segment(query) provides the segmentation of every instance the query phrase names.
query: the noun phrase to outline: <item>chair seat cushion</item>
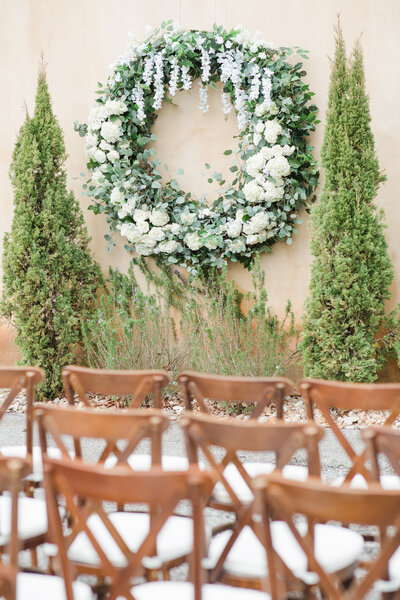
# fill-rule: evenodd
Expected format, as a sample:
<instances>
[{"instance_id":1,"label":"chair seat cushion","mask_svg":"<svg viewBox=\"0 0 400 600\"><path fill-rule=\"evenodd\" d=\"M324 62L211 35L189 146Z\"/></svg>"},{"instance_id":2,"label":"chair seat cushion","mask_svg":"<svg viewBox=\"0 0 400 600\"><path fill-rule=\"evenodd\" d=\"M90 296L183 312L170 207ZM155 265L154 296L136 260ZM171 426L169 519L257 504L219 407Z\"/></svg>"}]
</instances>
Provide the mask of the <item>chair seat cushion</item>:
<instances>
[{"instance_id":1,"label":"chair seat cushion","mask_svg":"<svg viewBox=\"0 0 400 600\"><path fill-rule=\"evenodd\" d=\"M189 517L170 516L158 536L157 543L157 555L162 563L191 553L193 542L193 526L192 521ZM129 548L133 552L137 551L149 531L149 517L148 513L122 512L114 512L109 515L110 520ZM124 567L126 563L126 558L108 531L98 515L91 515L88 520L88 525L112 564L118 567ZM99 564L99 558L92 544L84 532L80 532L69 548L69 558L75 562L95 566Z\"/></svg>"},{"instance_id":2,"label":"chair seat cushion","mask_svg":"<svg viewBox=\"0 0 400 600\"><path fill-rule=\"evenodd\" d=\"M66 600L65 586L64 581L61 577L46 575L26 573L20 573L17 575L16 596L16 600ZM74 600L94 600L95 597L90 587L82 582L78 581L73 583Z\"/></svg>"},{"instance_id":3,"label":"chair seat cushion","mask_svg":"<svg viewBox=\"0 0 400 600\"><path fill-rule=\"evenodd\" d=\"M162 581L158 582L153 582L136 586L131 590L135 600L194 600L194 589L193 584L186 582L179 582ZM270 595L266 593L254 590L240 588L218 584L206 584L202 586L202 600L270 600Z\"/></svg>"},{"instance_id":4,"label":"chair seat cushion","mask_svg":"<svg viewBox=\"0 0 400 600\"><path fill-rule=\"evenodd\" d=\"M34 498L28 498L24 496L19 496L18 519L18 536L21 541L26 541L32 538L46 534L47 530L47 516L46 501ZM3 545L8 542L10 536L11 518L11 495L4 494L0 496L0 544Z\"/></svg>"},{"instance_id":5,"label":"chair seat cushion","mask_svg":"<svg viewBox=\"0 0 400 600\"><path fill-rule=\"evenodd\" d=\"M162 455L162 468L167 471L182 470L188 470L188 459L184 457L168 455ZM151 456L148 454L139 454L133 453L128 457L128 462L132 469L139 471L145 471L151 469ZM115 456L109 456L105 462L105 467L111 468L116 464L117 460Z\"/></svg>"},{"instance_id":6,"label":"chair seat cushion","mask_svg":"<svg viewBox=\"0 0 400 600\"><path fill-rule=\"evenodd\" d=\"M394 585L394 589L400 589L400 548L398 548L389 561L388 570L389 577L391 581Z\"/></svg>"},{"instance_id":7,"label":"chair seat cushion","mask_svg":"<svg viewBox=\"0 0 400 600\"><path fill-rule=\"evenodd\" d=\"M224 471L224 475L227 481L242 502L251 502L253 498L253 494L245 482L235 465L231 463L227 465ZM274 463L256 462L250 462L242 464L251 478L255 477L262 474L270 474L275 468ZM293 479L299 481L305 481L308 477L308 470L306 467L294 465L285 465L282 470L283 476L289 479ZM213 499L223 504L232 502L230 496L222 483L218 482L215 487L213 493ZM206 468L203 462L200 468Z\"/></svg>"},{"instance_id":8,"label":"chair seat cushion","mask_svg":"<svg viewBox=\"0 0 400 600\"><path fill-rule=\"evenodd\" d=\"M327 572L337 572L356 563L362 553L363 545L363 539L361 535L351 530L338 526L318 524L315 528L315 545L316 557ZM245 526L227 557L224 566L225 571L235 576L251 578L265 577L267 573L266 551L250 527ZM307 560L305 554L298 544L286 523L281 521L274 521L271 525L271 531L273 546L282 559L297 577L304 580L307 576ZM231 534L231 531L225 531L214 537L210 544L208 557L205 562L208 568L212 568L216 563ZM303 536L306 530L305 524L301 522L297 527Z\"/></svg>"},{"instance_id":9,"label":"chair seat cushion","mask_svg":"<svg viewBox=\"0 0 400 600\"><path fill-rule=\"evenodd\" d=\"M380 483L383 489L390 490L400 490L400 477L397 475L382 475L380 478ZM358 489L368 489L368 484L365 478L360 474L356 474L353 478L350 483L350 487ZM346 476L341 476L336 478L332 481L332 485L337 487L341 486L344 482Z\"/></svg>"}]
</instances>

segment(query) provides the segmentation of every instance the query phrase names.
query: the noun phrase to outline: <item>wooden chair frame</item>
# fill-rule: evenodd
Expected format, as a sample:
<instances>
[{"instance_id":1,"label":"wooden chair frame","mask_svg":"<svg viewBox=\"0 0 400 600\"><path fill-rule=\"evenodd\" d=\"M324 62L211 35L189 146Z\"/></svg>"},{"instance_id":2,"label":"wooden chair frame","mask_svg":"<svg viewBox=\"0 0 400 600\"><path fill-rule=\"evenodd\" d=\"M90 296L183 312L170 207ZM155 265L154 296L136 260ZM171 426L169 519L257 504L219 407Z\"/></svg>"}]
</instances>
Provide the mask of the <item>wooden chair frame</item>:
<instances>
[{"instance_id":1,"label":"wooden chair frame","mask_svg":"<svg viewBox=\"0 0 400 600\"><path fill-rule=\"evenodd\" d=\"M31 471L32 466L29 460L25 460L18 458L0 457L0 485L1 491L7 489L11 495L11 533L8 545L8 550L9 560L7 564L2 563L0 566L0 594L10 600L16 600L16 580L19 569L18 560L18 555L20 548L20 543L18 537L18 502L19 494L23 488L23 480Z\"/></svg>"},{"instance_id":2,"label":"wooden chair frame","mask_svg":"<svg viewBox=\"0 0 400 600\"><path fill-rule=\"evenodd\" d=\"M153 465L160 465L162 453L162 434L170 425L169 419L159 410L155 409L148 411L130 409L118 411L99 411L91 408L78 410L72 406L64 407L47 405L36 409L41 447L43 456L47 455L48 441L47 437L49 434L64 457L71 459L70 455L61 437L70 435L74 442L75 458L82 459L81 437L103 439L106 443L98 462L103 463L113 454L116 458L117 464L126 464L129 457L141 441L146 438L151 438L151 456ZM126 446L121 450L116 443L123 440L127 442Z\"/></svg>"},{"instance_id":3,"label":"wooden chair frame","mask_svg":"<svg viewBox=\"0 0 400 600\"><path fill-rule=\"evenodd\" d=\"M367 429L362 431L361 436L366 444L367 454L370 460L372 477L375 481L380 482L380 477L379 454L383 454L387 459L396 474L400 477L400 431L387 426L372 426Z\"/></svg>"},{"instance_id":4,"label":"wooden chair frame","mask_svg":"<svg viewBox=\"0 0 400 600\"><path fill-rule=\"evenodd\" d=\"M267 476L261 475L254 480L253 487L256 497L257 510L262 516L262 521L258 525L260 534L267 552L268 568L270 576L270 591L273 600L279 600L278 592L280 581L280 562L272 546L270 526L271 513L286 522L291 532L307 557L309 567L318 577L318 585L326 598L334 600L362 600L373 585L386 575L387 563L400 544L400 491L383 491L379 485L373 484L367 489L359 490L346 485L336 488L322 483L313 477L306 482L296 482L285 479L277 472ZM330 520L361 525L376 525L386 532L388 528L396 529L394 536L388 534L382 539L380 555L370 563L366 574L361 581L354 580L346 590L337 574L325 572L314 554L313 526L319 522L325 523ZM311 525L304 537L300 534L292 519L299 514L305 515ZM385 590L385 581L380 587Z\"/></svg>"},{"instance_id":5,"label":"wooden chair frame","mask_svg":"<svg viewBox=\"0 0 400 600\"><path fill-rule=\"evenodd\" d=\"M212 480L211 492L217 482L222 483L231 500L230 505L222 504L209 497L208 506L220 510L232 510L235 514L236 520L232 526L232 533L215 566L208 571L211 583L221 579L224 563L233 545L247 524L258 537L258 530L254 522L253 502L245 503L239 498L225 477L224 470L230 464L234 465L249 488L252 489L252 481L238 455L238 451L261 452L274 452L276 456L276 469L280 470L299 449L306 449L308 454L309 472L318 477L320 473L318 442L323 438L323 430L311 422L305 424L289 423L261 424L252 420L240 423L229 422L206 415L186 412L179 422L184 431L188 456L191 464L197 464L201 450L208 461ZM225 455L221 460L217 460L209 447L216 446L225 449ZM240 580L239 585L248 585L248 580ZM231 582L233 578L225 578L224 581ZM254 582L252 586L258 588L258 583Z\"/></svg>"},{"instance_id":6,"label":"wooden chair frame","mask_svg":"<svg viewBox=\"0 0 400 600\"><path fill-rule=\"evenodd\" d=\"M99 557L102 575L111 581L106 599L113 600L121 596L134 600L131 590L131 578L141 574L143 569L142 562L145 557L151 556L156 544L157 535L180 501L189 500L193 506L194 550L192 560L192 574L195 587L195 600L200 600L202 579L200 564L203 555L205 538L203 516L203 509L206 493L209 487L209 476L194 467L185 472L166 472L156 467L148 472L136 473L124 466L118 466L111 470L105 469L98 465L90 465L63 459L55 460L45 459L45 483L51 521L59 551L58 557L65 582L67 600L73 600L72 587L74 568L68 558L68 549L79 532L85 532ZM125 503L147 503L153 516L149 533L136 552L132 552L126 545L109 519L102 502ZM111 564L104 551L87 524L88 516L97 514L125 557L126 565L118 569ZM64 498L68 510L73 517L72 530L64 537L58 505L58 497Z\"/></svg>"},{"instance_id":7,"label":"wooden chair frame","mask_svg":"<svg viewBox=\"0 0 400 600\"><path fill-rule=\"evenodd\" d=\"M153 395L155 408L163 408L162 390L169 384L168 374L161 370L145 370L139 371L95 369L75 366L67 366L62 371L66 396L70 405L74 405L74 393L77 393L79 398L87 408L96 405L87 396L87 391L99 394L122 396L134 396L129 408L139 408L149 394Z\"/></svg>"},{"instance_id":8,"label":"wooden chair frame","mask_svg":"<svg viewBox=\"0 0 400 600\"><path fill-rule=\"evenodd\" d=\"M178 380L182 390L186 410L191 410L192 402L194 398L202 412L209 413L206 402L207 398L230 403L242 403L255 405L250 417L252 419L257 419L266 407L273 403L276 407L278 420L283 418L283 405L285 397L293 391L294 385L292 381L283 377L241 377L206 374L189 371L184 371L179 375Z\"/></svg>"},{"instance_id":9,"label":"wooden chair frame","mask_svg":"<svg viewBox=\"0 0 400 600\"><path fill-rule=\"evenodd\" d=\"M20 391L26 390L26 438L27 456L32 456L33 442L33 424L34 418L33 414L34 394L34 388L43 380L45 375L42 369L35 367L28 367L23 366L19 367L0 367L0 388L9 388L10 392L0 407L0 421Z\"/></svg>"},{"instance_id":10,"label":"wooden chair frame","mask_svg":"<svg viewBox=\"0 0 400 600\"><path fill-rule=\"evenodd\" d=\"M314 405L316 405L331 428L336 438L353 464L345 478L344 483L348 483L358 473L364 476L367 482L373 481L373 476L365 464L367 457L366 449L358 455L338 426L330 411L330 407L346 410L380 410L391 411L384 425L392 425L400 414L400 384L359 384L325 381L311 378L300 380L299 388L305 400L308 418L314 419Z\"/></svg>"}]
</instances>

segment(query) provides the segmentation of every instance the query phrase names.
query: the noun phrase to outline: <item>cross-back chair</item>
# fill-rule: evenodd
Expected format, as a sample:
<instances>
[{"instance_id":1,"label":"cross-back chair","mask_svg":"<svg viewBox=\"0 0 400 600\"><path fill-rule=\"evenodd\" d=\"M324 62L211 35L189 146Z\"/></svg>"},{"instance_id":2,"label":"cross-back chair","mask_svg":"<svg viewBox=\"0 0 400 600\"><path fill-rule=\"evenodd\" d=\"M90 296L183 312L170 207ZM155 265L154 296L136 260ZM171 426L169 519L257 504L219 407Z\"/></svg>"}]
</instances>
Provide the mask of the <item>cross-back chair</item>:
<instances>
[{"instance_id":1,"label":"cross-back chair","mask_svg":"<svg viewBox=\"0 0 400 600\"><path fill-rule=\"evenodd\" d=\"M0 420L2 419L12 403L20 392L25 391L26 397L26 444L23 446L1 446L0 453L4 456L16 456L22 458L29 457L33 462L34 469L41 462L41 458L37 448L33 447L33 424L34 420L33 411L35 388L44 378L44 373L42 369L35 367L15 366L17 367L0 367L0 388L4 388L9 389L9 393L4 400L0 408Z\"/></svg>"},{"instance_id":2,"label":"cross-back chair","mask_svg":"<svg viewBox=\"0 0 400 600\"><path fill-rule=\"evenodd\" d=\"M189 460L192 464L198 461L203 469L207 468L212 476L213 486L208 504L213 508L235 512L235 522L224 529L219 528L211 542L207 564L211 582L220 579L242 585L250 585L249 579L254 579L253 586L257 588L260 584L258 572L246 577L233 561L226 561L235 545L235 553L240 554L243 541L257 532L254 526L253 511L252 477L261 473L270 473L276 468L283 471L286 476L306 480L309 473L319 476L320 470L318 443L324 432L312 422L305 424L279 422L274 424L262 423L252 420L240 423L219 419L206 415L186 412L179 422L184 430ZM241 455L242 451L261 453L272 452L276 458L276 466L271 462L259 462L244 462ZM308 467L286 465L296 452L301 449L305 450L308 458ZM216 455L215 446L223 451L223 456ZM200 452L204 455L207 465L201 460Z\"/></svg>"},{"instance_id":3,"label":"cross-back chair","mask_svg":"<svg viewBox=\"0 0 400 600\"><path fill-rule=\"evenodd\" d=\"M346 484L338 488L332 487L312 478L302 483L285 479L278 473L256 478L253 484L262 521L259 525L260 537L264 536L264 544L267 552L271 594L274 600L280 598L279 589L284 583L280 567L281 560L292 570L293 575L309 585L321 589L324 598L339 600L363 600L372 587L382 593L398 592L400 588L400 554L397 549L400 543L400 490L384 490L377 484L372 484L366 489L353 488ZM364 577L352 578L345 587L339 574L346 562L360 562L363 549L363 539L360 534L337 525L320 525L329 521L343 522L365 526L377 526L385 532L378 556L368 563L363 563ZM279 557L274 541L273 524L271 514L278 516L290 531L291 544L287 538L287 549L281 547ZM321 547L326 543L331 549L338 545L340 551L336 559L321 556ZM301 550L302 560L295 562L290 551L295 546ZM300 514L309 522L309 527L300 527L297 522ZM325 535L326 527L331 529L331 535ZM343 539L342 531L347 532L347 539ZM336 537L332 535L336 528Z\"/></svg>"},{"instance_id":4,"label":"cross-back chair","mask_svg":"<svg viewBox=\"0 0 400 600\"><path fill-rule=\"evenodd\" d=\"M43 457L49 457L49 441L52 440L56 445L58 456L65 459L88 462L82 438L103 441L103 448L96 460L100 464L109 469L122 465L127 466L132 470L146 470L153 466L162 466L162 433L166 431L170 424L169 418L156 408L149 411L131 409L115 411L109 411L90 409L77 409L73 407L44 406L37 409L37 417ZM170 532L173 528L177 534L175 539L166 535L161 540L158 561L153 560L154 568L148 569L147 577L154 577L160 570L167 579L171 568L184 562L192 549L191 522L186 517L174 515L168 526ZM152 516L134 507L129 510L127 506L119 505L112 516L116 528L124 535L130 536L133 543L147 527ZM101 577L96 561L96 557L82 537L71 549L71 558L76 562L78 570L85 573L92 573ZM151 453L144 455L135 453L137 446L147 438L151 443ZM110 545L110 560L118 566L119 557ZM107 533L103 532L105 548L109 546ZM101 529L101 523L95 520L93 526L96 530ZM65 435L71 437L74 445L66 443ZM50 448L52 452L50 458L55 456L54 448Z\"/></svg>"},{"instance_id":5,"label":"cross-back chair","mask_svg":"<svg viewBox=\"0 0 400 600\"><path fill-rule=\"evenodd\" d=\"M400 489L400 431L387 426L372 426L362 431L361 435L366 445L367 455L370 461L372 477L386 489ZM395 474L383 473L379 460L380 455L383 455L388 461Z\"/></svg>"},{"instance_id":6,"label":"cross-back chair","mask_svg":"<svg viewBox=\"0 0 400 600\"><path fill-rule=\"evenodd\" d=\"M168 472L155 468L148 472L136 473L124 466L116 466L112 471L97 465L89 465L62 459L58 460L46 460L46 488L51 518L56 535L59 552L58 558L66 584L66 600L74 600L71 588L75 565L70 562L71 549L79 536L85 536L96 555L99 568L109 582L108 599L125 598L131 600L142 600L161 598L212 600L226 596L235 600L235 595L230 596L221 585L218 589L209 590L211 586L203 585L200 562L203 555L205 542L203 509L206 492L209 486L209 475L193 468L185 472ZM142 575L143 564L152 556L162 534L178 503L183 500L189 501L192 507L194 547L192 557L191 582L156 581L133 586L134 579ZM146 503L154 516L148 529L141 532L141 537L135 544L115 527L111 514L105 511L104 502L119 503ZM92 527L93 517L101 522L119 556L119 568L109 560L108 549ZM71 527L65 536L58 510L58 500L61 496L73 518ZM252 600L252 597L241 595L237 600ZM264 600L266 596L261 594L253 597Z\"/></svg>"},{"instance_id":7,"label":"cross-back chair","mask_svg":"<svg viewBox=\"0 0 400 600\"><path fill-rule=\"evenodd\" d=\"M366 452L365 448L359 455L354 449L339 427L330 408L345 410L362 410L367 411L376 410L389 411L385 424L392 425L400 414L400 384L361 384L325 381L310 378L301 380L298 385L306 403L308 418L314 419L314 406L318 408L331 428L333 433L350 460L351 466L343 481L345 483L350 482L356 475L361 475L366 482L374 481L371 472L366 464ZM355 485L361 485L365 482L355 479Z\"/></svg>"},{"instance_id":8,"label":"cross-back chair","mask_svg":"<svg viewBox=\"0 0 400 600\"><path fill-rule=\"evenodd\" d=\"M95 401L88 399L87 392L104 395L133 397L130 402L129 408L139 408L148 395L152 394L155 408L162 408L163 404L162 391L169 383L169 378L167 372L160 370L147 370L139 371L95 369L76 366L67 366L62 371L66 396L70 405L74 405L74 394L76 393L85 406L90 407L96 405Z\"/></svg>"},{"instance_id":9,"label":"cross-back chair","mask_svg":"<svg viewBox=\"0 0 400 600\"><path fill-rule=\"evenodd\" d=\"M261 416L265 408L271 404L275 405L278 419L283 419L283 405L285 397L293 391L294 385L289 379L282 377L246 377L226 376L200 373L189 371L184 371L179 375L178 380L181 387L186 410L191 410L193 400L196 400L198 406L202 412L208 413L207 400L213 400L230 404L239 403L253 407L249 418L256 419Z\"/></svg>"},{"instance_id":10,"label":"cross-back chair","mask_svg":"<svg viewBox=\"0 0 400 600\"><path fill-rule=\"evenodd\" d=\"M23 544L19 536L21 515L24 509L21 503L20 493L24 486L24 479L31 471L31 461L18 458L8 458L0 457L0 487L9 491L10 508L5 516L2 512L2 521L7 520L6 528L9 533L9 541L2 554L0 565L0 596L9 600L30 600L34 598L52 598L52 600L65 600L65 596L63 580L59 577L52 576L35 573L19 572L19 551L23 548ZM78 582L73 584L74 600L91 600L93 596L90 587L85 584Z\"/></svg>"}]
</instances>

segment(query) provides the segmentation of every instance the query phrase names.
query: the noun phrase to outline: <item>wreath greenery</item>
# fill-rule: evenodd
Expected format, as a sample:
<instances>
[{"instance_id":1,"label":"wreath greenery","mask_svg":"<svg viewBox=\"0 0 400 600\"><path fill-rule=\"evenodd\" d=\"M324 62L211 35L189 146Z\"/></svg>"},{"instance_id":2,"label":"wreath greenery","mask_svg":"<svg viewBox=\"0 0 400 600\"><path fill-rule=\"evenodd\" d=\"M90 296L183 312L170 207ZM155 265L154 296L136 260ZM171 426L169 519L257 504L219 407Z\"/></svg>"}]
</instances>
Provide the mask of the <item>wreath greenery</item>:
<instances>
[{"instance_id":1,"label":"wreath greenery","mask_svg":"<svg viewBox=\"0 0 400 600\"><path fill-rule=\"evenodd\" d=\"M92 210L106 213L112 231L118 230L126 240L125 249L146 256L154 256L159 263L182 265L194 274L200 269L223 266L228 259L250 265L254 254L270 250L274 242L284 239L290 245L299 219L298 212L301 206L307 206L318 181L318 168L306 136L315 129L317 107L309 102L313 94L304 80L303 62L290 60L291 55L307 58L307 52L296 48L276 48L270 43L252 38L240 27L227 31L215 25L213 31L180 31L170 21L157 28L142 44L131 40L127 52L112 65L112 73L105 86L99 83L99 97L86 125L75 124L75 128L86 138L87 167L92 175L84 187L93 199ZM239 127L238 146L231 169L233 180L226 183L221 174L210 171L209 183L218 182L219 196L211 203L204 194L198 199L182 191L174 178L163 183L160 164L150 143L156 139L151 130L163 101L171 102L177 91L199 87L200 110L207 112L207 87L222 82L222 106L224 115L235 109Z\"/></svg>"}]
</instances>

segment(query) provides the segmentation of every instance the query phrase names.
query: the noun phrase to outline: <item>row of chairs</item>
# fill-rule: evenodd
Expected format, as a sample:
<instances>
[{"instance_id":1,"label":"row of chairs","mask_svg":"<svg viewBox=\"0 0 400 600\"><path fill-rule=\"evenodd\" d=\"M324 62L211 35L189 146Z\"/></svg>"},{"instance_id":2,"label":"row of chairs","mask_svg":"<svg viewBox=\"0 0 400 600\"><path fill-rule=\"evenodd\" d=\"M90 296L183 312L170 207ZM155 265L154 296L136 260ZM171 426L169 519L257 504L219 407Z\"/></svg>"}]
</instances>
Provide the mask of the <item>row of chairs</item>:
<instances>
[{"instance_id":1,"label":"row of chairs","mask_svg":"<svg viewBox=\"0 0 400 600\"><path fill-rule=\"evenodd\" d=\"M304 587L311 585L309 579L320 574L310 573L308 567L300 564L307 554L292 552L292 563L285 555L285 548L293 546L290 530L274 517L271 523L271 535L276 541L265 557L262 544L266 545L266 519L260 531L257 526L261 509L254 510L253 477L259 473L271 473L273 466L267 463L242 463L238 451L275 451L278 470L301 481L300 488L304 488L307 477L319 475L318 442L324 433L312 423L302 425L285 423L279 420L274 425L257 423L256 417L262 413L263 408L257 413L257 398L266 405L272 398L283 397L282 380L268 380L269 392L259 393L252 393L251 382L261 388L259 381L192 374L184 374L187 393L185 400L188 409L193 396L203 413L186 412L180 422L185 433L189 463L197 464L197 474L206 475L210 478L204 489L208 504L216 508L233 511L236 520L231 530L221 531L211 540L205 566L209 581L262 587L266 578L272 594L276 598L276 590L285 584L302 581ZM161 456L161 436L168 426L168 419L157 410L152 412L130 410L119 413L101 413L88 409L78 413L73 408L65 409L43 406L37 411L40 428L40 438L44 460L51 470L60 463L49 455L62 456L61 462L82 457L81 437L105 438L104 450L99 458L101 465L110 473L120 469L127 470L148 468L151 463L156 471L160 468L174 470L169 474L187 473L188 462L182 459ZM100 392L96 386L102 386L103 393L134 395L134 386L128 384L129 373L95 372L71 367L69 373L69 398L72 405L75 390L81 399L86 398L88 405L87 391ZM231 423L218 420L205 414L206 400L209 396L221 400L248 401L254 405L252 418L244 423ZM340 529L339 542L349 550L345 558L340 548L336 548L336 563L331 561L342 581L350 577L359 557L360 537L349 529L334 527L331 532L334 541ZM188 533L191 525L186 518L186 530L178 529L183 525L176 520L170 528L177 534L171 538L189 539L184 552L188 555L192 547L204 557L205 542L193 544ZM170 562L162 556L147 562L147 573L154 572L163 567L167 570L179 562L182 545L170 557ZM155 389L160 390L160 372L143 372L141 384L142 399ZM308 456L308 469L285 464L300 447L306 449ZM143 437L150 437L152 445L151 456L144 457L132 452ZM127 519L132 522L133 513L124 514L120 509L113 516L119 523L119 528L113 523L121 543L121 533L125 530ZM284 571L276 582L266 566L272 555ZM330 526L317 524L315 528L316 551L318 548L318 535L326 541ZM396 410L396 386L384 386L382 390L391 395L390 404L393 415ZM374 466L364 473L368 482L378 477L378 464L375 459ZM368 446L378 448L377 440L383 429L369 433ZM211 450L214 445L224 449L224 457L218 461ZM121 509L126 502L135 502L133 494L125 501L122 494L119 500L114 500ZM379 386L356 386L379 396ZM66 433L72 436L72 444L67 448L62 439ZM79 544L76 558L76 543L71 555L79 565ZM109 547L110 543L103 531L101 546ZM360 471L365 468L366 453L360 462ZM153 387L149 384L154 377L158 378L157 386ZM48 445L49 436L53 438L54 448ZM117 445L122 438L126 441L123 447ZM328 543L328 550L334 546L331 539ZM327 382L311 382L322 386ZM279 475L267 475L272 480ZM152 485L157 488L157 476ZM257 484L260 490L266 482ZM88 572L87 562L82 572ZM395 465L395 455L392 451L392 460ZM400 389L397 385L397 403ZM275 564L274 575L279 572ZM217 593L213 587L209 594ZM90 517L95 516L86 508ZM316 558L325 556L323 551ZM114 576L116 565L112 563ZM138 521L133 529L138 530ZM353 467L359 459L355 457ZM112 501L107 497L102 500Z\"/></svg>"}]
</instances>

